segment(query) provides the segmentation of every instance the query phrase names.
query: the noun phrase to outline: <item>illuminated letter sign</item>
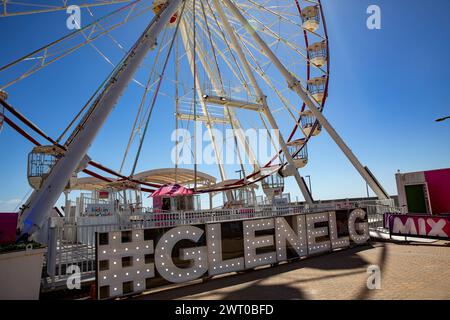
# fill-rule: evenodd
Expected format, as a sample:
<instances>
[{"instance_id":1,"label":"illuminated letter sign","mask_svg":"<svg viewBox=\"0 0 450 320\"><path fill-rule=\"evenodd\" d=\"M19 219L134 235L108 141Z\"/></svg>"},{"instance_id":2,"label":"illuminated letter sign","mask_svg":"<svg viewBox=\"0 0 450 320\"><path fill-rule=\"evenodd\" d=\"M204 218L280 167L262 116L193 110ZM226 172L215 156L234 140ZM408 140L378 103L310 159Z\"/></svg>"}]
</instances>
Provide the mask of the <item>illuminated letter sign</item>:
<instances>
[{"instance_id":1,"label":"illuminated letter sign","mask_svg":"<svg viewBox=\"0 0 450 320\"><path fill-rule=\"evenodd\" d=\"M169 283L182 283L208 276L235 272L315 254L330 252L334 249L349 247L351 241L357 244L364 244L369 238L369 230L365 210L359 208L352 211L344 210L317 213L285 215L281 217L262 218L178 226L171 228L162 228L156 227L147 229L106 232L97 234L96 248L97 252L97 285L98 299L109 298L143 291ZM433 221L429 225L429 234L442 234L441 221Z\"/></svg>"}]
</instances>

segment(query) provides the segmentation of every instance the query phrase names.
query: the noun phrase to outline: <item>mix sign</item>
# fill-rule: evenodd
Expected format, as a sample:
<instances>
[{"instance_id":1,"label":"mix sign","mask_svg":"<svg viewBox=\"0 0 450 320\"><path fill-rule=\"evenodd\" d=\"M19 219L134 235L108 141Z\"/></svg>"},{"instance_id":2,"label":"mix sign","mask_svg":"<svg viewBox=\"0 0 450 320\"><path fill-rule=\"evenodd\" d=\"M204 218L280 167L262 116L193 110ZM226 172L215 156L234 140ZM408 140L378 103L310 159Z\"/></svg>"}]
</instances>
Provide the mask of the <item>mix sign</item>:
<instances>
[{"instance_id":1,"label":"mix sign","mask_svg":"<svg viewBox=\"0 0 450 320\"><path fill-rule=\"evenodd\" d=\"M419 237L437 239L450 240L450 216L413 215L402 215L388 214L387 216L390 233L392 235Z\"/></svg>"},{"instance_id":2,"label":"mix sign","mask_svg":"<svg viewBox=\"0 0 450 320\"><path fill-rule=\"evenodd\" d=\"M352 210L343 210L306 214L298 214L262 219L252 219L192 225L186 225L169 228L136 229L132 230L97 233L96 241L97 263L97 295L99 299L111 298L144 291L171 283L180 283L231 272L237 272L265 265L270 265L280 262L348 247L353 243L365 244L370 236L365 209L359 208Z\"/></svg>"}]
</instances>

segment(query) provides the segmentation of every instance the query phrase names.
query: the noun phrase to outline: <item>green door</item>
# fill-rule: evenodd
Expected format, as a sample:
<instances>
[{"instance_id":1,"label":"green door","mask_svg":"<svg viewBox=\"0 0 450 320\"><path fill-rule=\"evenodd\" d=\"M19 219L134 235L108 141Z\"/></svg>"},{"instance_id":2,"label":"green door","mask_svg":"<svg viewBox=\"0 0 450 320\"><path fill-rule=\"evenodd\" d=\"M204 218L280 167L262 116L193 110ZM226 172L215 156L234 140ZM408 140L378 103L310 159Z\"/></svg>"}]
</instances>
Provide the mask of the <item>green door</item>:
<instances>
[{"instance_id":1,"label":"green door","mask_svg":"<svg viewBox=\"0 0 450 320\"><path fill-rule=\"evenodd\" d=\"M424 190L424 185L422 184L418 184L420 185L409 185L405 186L406 196L407 200L407 204L409 213L422 213L426 214L427 213L427 209Z\"/></svg>"}]
</instances>

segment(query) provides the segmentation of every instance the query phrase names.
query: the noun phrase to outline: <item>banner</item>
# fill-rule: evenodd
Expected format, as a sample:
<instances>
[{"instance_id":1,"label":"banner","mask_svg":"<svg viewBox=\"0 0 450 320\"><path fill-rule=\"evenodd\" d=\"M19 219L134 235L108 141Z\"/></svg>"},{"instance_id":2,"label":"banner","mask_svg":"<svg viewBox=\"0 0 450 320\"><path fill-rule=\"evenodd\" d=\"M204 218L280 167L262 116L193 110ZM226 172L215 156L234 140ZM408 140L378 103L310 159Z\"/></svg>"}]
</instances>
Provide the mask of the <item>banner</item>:
<instances>
[{"instance_id":1,"label":"banner","mask_svg":"<svg viewBox=\"0 0 450 320\"><path fill-rule=\"evenodd\" d=\"M96 203L98 204L87 204L86 207L86 214L89 216L108 216L112 215L115 211L114 210L114 205L110 203L100 204Z\"/></svg>"},{"instance_id":2,"label":"banner","mask_svg":"<svg viewBox=\"0 0 450 320\"><path fill-rule=\"evenodd\" d=\"M390 234L393 235L420 237L434 239L450 240L450 217L425 215L402 215L390 214L388 218Z\"/></svg>"},{"instance_id":3,"label":"banner","mask_svg":"<svg viewBox=\"0 0 450 320\"><path fill-rule=\"evenodd\" d=\"M16 239L16 231L18 219L18 213L0 213L0 245L9 244L15 243Z\"/></svg>"},{"instance_id":4,"label":"banner","mask_svg":"<svg viewBox=\"0 0 450 320\"><path fill-rule=\"evenodd\" d=\"M349 247L351 243L365 244L370 236L365 209L358 208L353 210L343 210L306 214L286 215L268 218L260 218L191 225L183 225L170 228L158 228L118 231L98 233L96 237L97 267L97 294L99 299L111 298L129 294L133 294L172 283L181 283L231 272L237 272L265 265L272 265L278 262L329 252L333 250Z\"/></svg>"}]
</instances>

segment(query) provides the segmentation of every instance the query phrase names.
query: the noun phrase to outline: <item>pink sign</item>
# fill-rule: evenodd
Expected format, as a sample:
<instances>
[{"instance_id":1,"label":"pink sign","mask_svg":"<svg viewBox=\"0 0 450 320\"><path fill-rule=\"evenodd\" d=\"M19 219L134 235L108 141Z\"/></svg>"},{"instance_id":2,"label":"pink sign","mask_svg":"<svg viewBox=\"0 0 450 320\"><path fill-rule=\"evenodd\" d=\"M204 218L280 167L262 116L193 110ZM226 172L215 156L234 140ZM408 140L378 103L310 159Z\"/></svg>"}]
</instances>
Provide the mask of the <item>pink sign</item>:
<instances>
[{"instance_id":1,"label":"pink sign","mask_svg":"<svg viewBox=\"0 0 450 320\"><path fill-rule=\"evenodd\" d=\"M0 213L0 245L14 243L16 240L16 230L17 226L18 214L16 213Z\"/></svg>"},{"instance_id":2,"label":"pink sign","mask_svg":"<svg viewBox=\"0 0 450 320\"><path fill-rule=\"evenodd\" d=\"M426 171L424 172L429 192L431 205L433 214L441 214L450 213L450 169L443 169L439 170Z\"/></svg>"},{"instance_id":3,"label":"pink sign","mask_svg":"<svg viewBox=\"0 0 450 320\"><path fill-rule=\"evenodd\" d=\"M441 239L450 239L450 217L439 217L427 215L389 215L389 230L392 235L405 235L417 237L421 237Z\"/></svg>"}]
</instances>

